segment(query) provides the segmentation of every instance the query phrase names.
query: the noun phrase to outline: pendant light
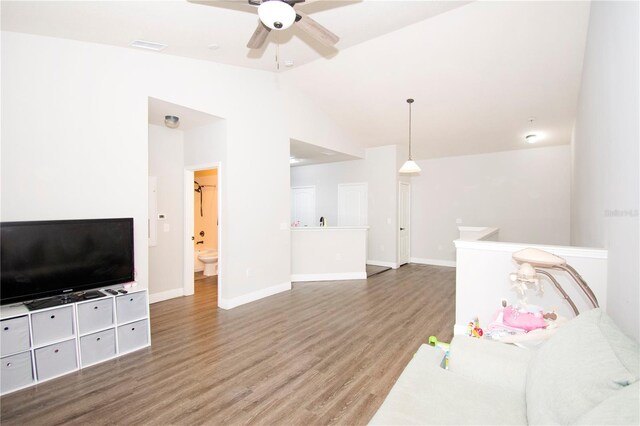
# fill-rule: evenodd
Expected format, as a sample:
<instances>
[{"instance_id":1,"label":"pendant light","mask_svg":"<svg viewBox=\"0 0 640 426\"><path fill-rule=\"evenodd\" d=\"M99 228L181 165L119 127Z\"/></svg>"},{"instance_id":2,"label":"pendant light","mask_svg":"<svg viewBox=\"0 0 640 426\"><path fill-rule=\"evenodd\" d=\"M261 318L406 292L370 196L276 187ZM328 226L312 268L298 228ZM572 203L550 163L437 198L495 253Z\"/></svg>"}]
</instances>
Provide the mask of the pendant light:
<instances>
[{"instance_id":1,"label":"pendant light","mask_svg":"<svg viewBox=\"0 0 640 426\"><path fill-rule=\"evenodd\" d=\"M419 173L421 170L417 164L412 160L411 153L411 105L414 101L414 99L407 99L407 103L409 104L409 152L408 159L402 166L399 171L400 174L408 174Z\"/></svg>"}]
</instances>

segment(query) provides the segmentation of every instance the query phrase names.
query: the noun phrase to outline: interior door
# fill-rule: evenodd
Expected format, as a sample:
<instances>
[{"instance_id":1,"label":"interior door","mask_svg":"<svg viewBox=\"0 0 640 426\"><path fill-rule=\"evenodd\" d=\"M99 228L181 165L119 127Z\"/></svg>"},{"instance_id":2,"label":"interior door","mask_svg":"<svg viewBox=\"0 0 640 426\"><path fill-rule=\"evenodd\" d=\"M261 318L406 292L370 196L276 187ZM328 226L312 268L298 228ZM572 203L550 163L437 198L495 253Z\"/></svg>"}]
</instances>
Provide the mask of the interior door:
<instances>
[{"instance_id":1,"label":"interior door","mask_svg":"<svg viewBox=\"0 0 640 426\"><path fill-rule=\"evenodd\" d=\"M306 226L319 226L319 218L316 218L316 199L315 186L310 186L306 187L293 187L291 190L291 223L299 222L297 226L305 227Z\"/></svg>"},{"instance_id":2,"label":"interior door","mask_svg":"<svg viewBox=\"0 0 640 426\"><path fill-rule=\"evenodd\" d=\"M398 242L398 264L401 265L409 263L410 257L410 184L405 182L399 182L399 210L398 221L399 225Z\"/></svg>"},{"instance_id":3,"label":"interior door","mask_svg":"<svg viewBox=\"0 0 640 426\"><path fill-rule=\"evenodd\" d=\"M338 184L338 226L366 226L368 223L368 211L367 202L368 189L366 183L352 183L348 184Z\"/></svg>"}]
</instances>

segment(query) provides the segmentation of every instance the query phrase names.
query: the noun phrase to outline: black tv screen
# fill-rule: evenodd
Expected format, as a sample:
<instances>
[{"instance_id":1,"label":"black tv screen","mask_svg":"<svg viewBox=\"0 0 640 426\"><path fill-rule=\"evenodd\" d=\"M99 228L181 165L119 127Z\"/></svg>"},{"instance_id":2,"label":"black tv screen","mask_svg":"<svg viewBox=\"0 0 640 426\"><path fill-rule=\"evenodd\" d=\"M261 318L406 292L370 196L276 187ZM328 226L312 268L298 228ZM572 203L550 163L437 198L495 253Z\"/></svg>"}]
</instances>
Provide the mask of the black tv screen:
<instances>
[{"instance_id":1,"label":"black tv screen","mask_svg":"<svg viewBox=\"0 0 640 426\"><path fill-rule=\"evenodd\" d=\"M133 281L134 271L133 218L121 218L117 219L99 219L25 222L0 222L0 303L5 304L41 298Z\"/></svg>"}]
</instances>

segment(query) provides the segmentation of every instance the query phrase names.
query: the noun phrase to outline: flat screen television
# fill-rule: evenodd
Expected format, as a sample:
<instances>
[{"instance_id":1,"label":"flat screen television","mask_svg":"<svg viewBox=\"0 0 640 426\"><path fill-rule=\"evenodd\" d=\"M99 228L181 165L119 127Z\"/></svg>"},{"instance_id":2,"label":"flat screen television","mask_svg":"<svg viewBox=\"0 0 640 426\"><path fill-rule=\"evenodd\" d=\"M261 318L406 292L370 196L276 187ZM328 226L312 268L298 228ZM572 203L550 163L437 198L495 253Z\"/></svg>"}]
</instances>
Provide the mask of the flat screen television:
<instances>
[{"instance_id":1,"label":"flat screen television","mask_svg":"<svg viewBox=\"0 0 640 426\"><path fill-rule=\"evenodd\" d=\"M0 222L0 304L7 304L59 295L134 281L134 271L133 218L128 218L107 219L15 222Z\"/></svg>"}]
</instances>

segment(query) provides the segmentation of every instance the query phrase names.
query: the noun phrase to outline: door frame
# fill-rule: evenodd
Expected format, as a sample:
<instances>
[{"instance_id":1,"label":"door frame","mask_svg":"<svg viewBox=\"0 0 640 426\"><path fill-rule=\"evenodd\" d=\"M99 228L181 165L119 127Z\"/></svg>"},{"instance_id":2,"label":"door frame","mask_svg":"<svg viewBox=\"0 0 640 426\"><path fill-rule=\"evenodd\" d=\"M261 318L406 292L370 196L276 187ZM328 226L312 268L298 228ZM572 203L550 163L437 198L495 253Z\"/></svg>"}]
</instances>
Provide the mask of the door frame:
<instances>
[{"instance_id":1,"label":"door frame","mask_svg":"<svg viewBox=\"0 0 640 426\"><path fill-rule=\"evenodd\" d=\"M398 266L410 263L411 257L411 184L407 182L400 181L398 188L398 225L397 229L398 235L397 242L398 240L398 255L397 262ZM407 228L407 239L408 243L407 252L407 262L402 264L402 259L400 258L401 248L400 224L402 219L401 215L402 207L402 199L401 194L403 186L407 188L407 193L406 214L407 222L404 227Z\"/></svg>"},{"instance_id":2,"label":"door frame","mask_svg":"<svg viewBox=\"0 0 640 426\"><path fill-rule=\"evenodd\" d=\"M218 243L218 262L217 297L219 306L220 300L221 288L224 282L223 277L223 252L222 248L224 247L221 230L225 219L222 215L221 200L222 202L223 184L222 167L221 162L215 162L196 165L185 166L184 171L184 198L183 204L184 210L183 245L183 296L194 295L194 249L192 237L194 237L194 215L195 209L193 191L193 184L196 171L205 170L217 169L217 199L218 221L217 231Z\"/></svg>"}]
</instances>

